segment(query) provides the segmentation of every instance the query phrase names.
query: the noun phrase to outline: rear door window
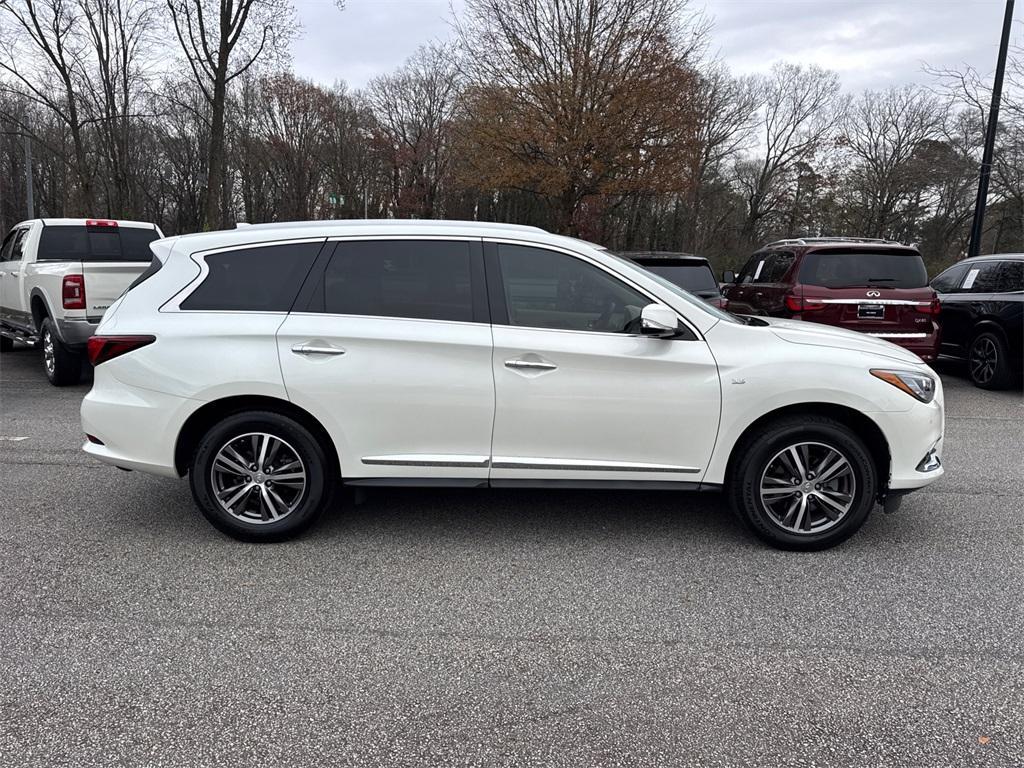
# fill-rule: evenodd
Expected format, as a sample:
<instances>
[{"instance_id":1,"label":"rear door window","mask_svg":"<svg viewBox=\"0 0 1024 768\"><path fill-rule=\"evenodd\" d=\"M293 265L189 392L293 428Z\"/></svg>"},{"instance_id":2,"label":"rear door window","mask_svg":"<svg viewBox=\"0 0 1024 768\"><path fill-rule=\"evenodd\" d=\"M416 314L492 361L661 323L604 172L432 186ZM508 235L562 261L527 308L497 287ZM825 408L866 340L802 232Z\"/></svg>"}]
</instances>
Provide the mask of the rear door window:
<instances>
[{"instance_id":1,"label":"rear door window","mask_svg":"<svg viewBox=\"0 0 1024 768\"><path fill-rule=\"evenodd\" d=\"M927 273L921 256L917 253L897 251L860 251L841 249L843 250L812 251L804 256L798 279L802 284L832 288L857 288L864 287L913 289L927 286Z\"/></svg>"},{"instance_id":2,"label":"rear door window","mask_svg":"<svg viewBox=\"0 0 1024 768\"><path fill-rule=\"evenodd\" d=\"M322 246L322 241L236 249L207 255L204 260L208 269L207 278L179 305L182 310L211 311L286 312L290 310L298 292Z\"/></svg>"},{"instance_id":3,"label":"rear door window","mask_svg":"<svg viewBox=\"0 0 1024 768\"><path fill-rule=\"evenodd\" d=\"M104 226L88 227L84 225L46 225L42 230L38 252L38 261L104 261L149 262L153 257L148 245L160 237L156 229L136 227L114 227Z\"/></svg>"},{"instance_id":4,"label":"rear door window","mask_svg":"<svg viewBox=\"0 0 1024 768\"><path fill-rule=\"evenodd\" d=\"M467 322L474 321L473 260L473 244L467 241L399 240L339 242L310 303L309 310L334 314Z\"/></svg>"},{"instance_id":5,"label":"rear door window","mask_svg":"<svg viewBox=\"0 0 1024 768\"><path fill-rule=\"evenodd\" d=\"M961 287L961 291L973 293L990 293L998 291L1000 267L1000 261L988 261L970 265Z\"/></svg>"}]
</instances>

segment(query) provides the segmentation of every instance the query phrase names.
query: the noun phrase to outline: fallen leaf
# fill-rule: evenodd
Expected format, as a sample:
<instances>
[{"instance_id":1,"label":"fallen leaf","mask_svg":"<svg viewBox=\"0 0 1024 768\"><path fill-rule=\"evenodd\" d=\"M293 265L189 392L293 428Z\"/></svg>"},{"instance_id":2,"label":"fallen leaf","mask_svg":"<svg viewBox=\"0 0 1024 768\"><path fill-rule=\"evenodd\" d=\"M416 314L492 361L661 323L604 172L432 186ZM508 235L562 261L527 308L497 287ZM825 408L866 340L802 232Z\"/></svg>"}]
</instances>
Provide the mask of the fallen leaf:
<instances>
[{"instance_id":1,"label":"fallen leaf","mask_svg":"<svg viewBox=\"0 0 1024 768\"><path fill-rule=\"evenodd\" d=\"M990 737L986 736L979 736L978 738L978 742L983 745L987 744L991 741Z\"/></svg>"}]
</instances>

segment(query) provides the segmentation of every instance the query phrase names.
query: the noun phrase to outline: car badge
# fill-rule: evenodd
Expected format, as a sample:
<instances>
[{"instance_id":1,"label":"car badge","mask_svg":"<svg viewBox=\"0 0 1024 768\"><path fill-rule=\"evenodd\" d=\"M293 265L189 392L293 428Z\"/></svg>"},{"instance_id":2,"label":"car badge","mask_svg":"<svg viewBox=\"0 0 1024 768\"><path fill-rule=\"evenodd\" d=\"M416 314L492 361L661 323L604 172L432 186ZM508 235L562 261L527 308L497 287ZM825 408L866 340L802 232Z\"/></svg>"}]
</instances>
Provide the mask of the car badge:
<instances>
[{"instance_id":1,"label":"car badge","mask_svg":"<svg viewBox=\"0 0 1024 768\"><path fill-rule=\"evenodd\" d=\"M866 292L866 296L869 297L878 297L881 295L879 291L875 290L871 290Z\"/></svg>"}]
</instances>

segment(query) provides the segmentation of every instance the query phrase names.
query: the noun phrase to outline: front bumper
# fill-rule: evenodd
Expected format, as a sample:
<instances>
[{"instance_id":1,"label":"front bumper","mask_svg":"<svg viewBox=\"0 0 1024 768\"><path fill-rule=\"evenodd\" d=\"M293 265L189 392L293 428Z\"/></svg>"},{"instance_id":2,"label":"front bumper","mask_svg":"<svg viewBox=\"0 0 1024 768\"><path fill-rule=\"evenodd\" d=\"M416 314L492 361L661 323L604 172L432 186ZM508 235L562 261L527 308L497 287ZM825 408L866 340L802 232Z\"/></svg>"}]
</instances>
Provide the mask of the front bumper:
<instances>
[{"instance_id":1,"label":"front bumper","mask_svg":"<svg viewBox=\"0 0 1024 768\"><path fill-rule=\"evenodd\" d=\"M927 486L942 477L945 472L942 462L944 431L944 403L940 379L935 375L937 389L934 400L928 404L915 401L909 410L900 412L878 412L870 414L882 431L888 443L890 455L890 474L887 487L888 491L911 491Z\"/></svg>"}]
</instances>

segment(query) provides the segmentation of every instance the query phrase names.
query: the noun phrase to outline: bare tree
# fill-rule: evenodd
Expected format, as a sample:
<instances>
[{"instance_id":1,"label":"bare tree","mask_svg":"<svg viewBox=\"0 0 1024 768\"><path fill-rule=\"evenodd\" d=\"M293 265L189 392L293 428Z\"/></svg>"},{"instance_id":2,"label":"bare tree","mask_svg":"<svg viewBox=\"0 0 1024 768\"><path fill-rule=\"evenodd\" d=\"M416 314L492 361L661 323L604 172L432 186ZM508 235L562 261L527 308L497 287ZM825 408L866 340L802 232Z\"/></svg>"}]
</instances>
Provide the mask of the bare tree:
<instances>
[{"instance_id":1,"label":"bare tree","mask_svg":"<svg viewBox=\"0 0 1024 768\"><path fill-rule=\"evenodd\" d=\"M440 204L441 187L448 181L451 156L451 131L460 92L460 75L454 49L448 46L423 47L394 73L376 78L370 82L367 92L368 103L376 119L374 143L388 169L391 183L391 210L395 215L431 218L443 214Z\"/></svg>"},{"instance_id":2,"label":"bare tree","mask_svg":"<svg viewBox=\"0 0 1024 768\"><path fill-rule=\"evenodd\" d=\"M88 112L83 109L82 94L86 77L86 44L81 33L82 7L74 0L3 0L0 6L3 15L0 30L0 70L11 77L0 82L0 87L9 93L17 92L49 111L68 129L72 151L65 159L74 170L78 187L71 208L80 214L93 212L93 175L87 151L86 127L89 122ZM31 127L23 122L18 128L27 135L32 135ZM17 121L16 114L8 116Z\"/></svg>"},{"instance_id":3,"label":"bare tree","mask_svg":"<svg viewBox=\"0 0 1024 768\"><path fill-rule=\"evenodd\" d=\"M789 192L783 184L792 179L797 163L808 163L823 145L842 111L838 77L835 73L813 65L807 67L785 63L773 65L770 75L760 81L761 106L758 132L763 156L743 161L737 167L737 181L747 201L747 214L742 233L749 242L755 241L761 219L781 211Z\"/></svg>"},{"instance_id":4,"label":"bare tree","mask_svg":"<svg viewBox=\"0 0 1024 768\"><path fill-rule=\"evenodd\" d=\"M749 148L756 124L758 92L756 82L750 78L733 78L721 64L715 64L699 75L694 100L694 109L696 117L691 190L689 201L689 225L685 243L687 250L700 252L703 244L700 234L701 218L714 222L714 217L702 217L702 205L706 188L720 175L723 162Z\"/></svg>"},{"instance_id":5,"label":"bare tree","mask_svg":"<svg viewBox=\"0 0 1024 768\"><path fill-rule=\"evenodd\" d=\"M296 28L293 8L288 0L166 0L177 37L196 82L210 106L210 121L204 218L204 227L211 228L225 226L227 222L223 203L226 168L225 133L225 118L228 85L254 66L261 57L283 53L288 40Z\"/></svg>"},{"instance_id":6,"label":"bare tree","mask_svg":"<svg viewBox=\"0 0 1024 768\"><path fill-rule=\"evenodd\" d=\"M921 165L914 160L924 143L940 137L944 115L943 105L932 94L914 85L880 91L866 91L851 106L841 124L842 134L836 142L846 149L853 161L846 184L855 197L857 231L870 237L890 237L900 235L902 228L896 220L901 208L913 204L928 180L920 175Z\"/></svg>"}]
</instances>

